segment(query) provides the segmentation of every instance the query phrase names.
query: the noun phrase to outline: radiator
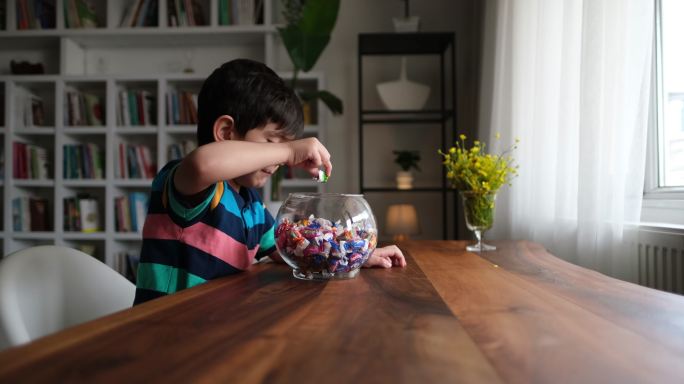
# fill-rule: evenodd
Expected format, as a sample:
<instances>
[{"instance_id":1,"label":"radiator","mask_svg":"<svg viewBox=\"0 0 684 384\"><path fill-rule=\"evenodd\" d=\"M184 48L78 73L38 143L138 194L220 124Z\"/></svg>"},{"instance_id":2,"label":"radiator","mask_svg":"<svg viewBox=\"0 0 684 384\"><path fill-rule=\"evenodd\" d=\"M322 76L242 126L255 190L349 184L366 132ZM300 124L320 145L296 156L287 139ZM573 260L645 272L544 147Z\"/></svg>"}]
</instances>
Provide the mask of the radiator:
<instances>
[{"instance_id":1,"label":"radiator","mask_svg":"<svg viewBox=\"0 0 684 384\"><path fill-rule=\"evenodd\" d=\"M639 284L657 289L680 294L684 294L684 230L659 230L640 229L637 246L637 275Z\"/></svg>"}]
</instances>

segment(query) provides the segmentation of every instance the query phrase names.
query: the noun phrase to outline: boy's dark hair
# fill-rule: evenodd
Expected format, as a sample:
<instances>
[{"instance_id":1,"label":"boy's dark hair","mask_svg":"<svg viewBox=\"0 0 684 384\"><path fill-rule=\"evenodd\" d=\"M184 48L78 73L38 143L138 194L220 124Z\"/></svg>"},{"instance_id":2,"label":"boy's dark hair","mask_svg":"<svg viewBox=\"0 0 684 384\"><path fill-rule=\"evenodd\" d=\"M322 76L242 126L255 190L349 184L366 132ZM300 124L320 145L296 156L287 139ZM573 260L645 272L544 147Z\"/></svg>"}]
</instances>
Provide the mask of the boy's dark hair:
<instances>
[{"instance_id":1,"label":"boy's dark hair","mask_svg":"<svg viewBox=\"0 0 684 384\"><path fill-rule=\"evenodd\" d=\"M213 125L217 118L223 115L230 115L234 119L237 133L243 137L249 130L263 126L270 122L281 125L279 130L285 136L299 137L303 130L303 116L301 104L297 96L275 72L262 63L246 59L237 59L225 63L215 70L204 82L198 97L198 119L197 136L198 146L214 142L213 131Z\"/></svg>"}]
</instances>

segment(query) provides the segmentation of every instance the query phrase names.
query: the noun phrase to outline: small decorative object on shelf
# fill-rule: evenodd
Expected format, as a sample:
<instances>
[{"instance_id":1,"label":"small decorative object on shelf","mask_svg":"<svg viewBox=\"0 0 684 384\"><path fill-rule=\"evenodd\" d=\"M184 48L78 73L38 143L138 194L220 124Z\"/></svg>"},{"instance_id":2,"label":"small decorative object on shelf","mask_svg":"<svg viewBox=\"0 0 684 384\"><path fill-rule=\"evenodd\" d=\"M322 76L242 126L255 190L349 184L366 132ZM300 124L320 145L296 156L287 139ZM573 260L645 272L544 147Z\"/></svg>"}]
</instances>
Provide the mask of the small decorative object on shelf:
<instances>
[{"instance_id":1,"label":"small decorative object on shelf","mask_svg":"<svg viewBox=\"0 0 684 384\"><path fill-rule=\"evenodd\" d=\"M402 190L413 189L413 176L410 169L413 168L420 171L418 164L421 158L419 151L411 150L396 150L392 152L396 155L394 162L401 167L402 171L398 171L396 176L397 188Z\"/></svg>"},{"instance_id":2,"label":"small decorative object on shelf","mask_svg":"<svg viewBox=\"0 0 684 384\"><path fill-rule=\"evenodd\" d=\"M399 18L393 18L393 21L395 32L401 33L408 32L416 32L419 30L420 18L417 16L410 16L409 0L402 0L404 3L404 16Z\"/></svg>"},{"instance_id":3,"label":"small decorative object on shelf","mask_svg":"<svg viewBox=\"0 0 684 384\"><path fill-rule=\"evenodd\" d=\"M377 84L377 90L383 103L388 110L420 110L424 107L430 93L430 87L407 79L406 70L406 57L402 55L401 62L400 78L396 80Z\"/></svg>"},{"instance_id":4,"label":"small decorative object on shelf","mask_svg":"<svg viewBox=\"0 0 684 384\"><path fill-rule=\"evenodd\" d=\"M307 280L349 279L355 277L377 245L377 229L374 216L370 207L362 195L322 193L292 193L279 210L276 221L276 246L283 259L293 268L293 275L297 278Z\"/></svg>"},{"instance_id":5,"label":"small decorative object on shelf","mask_svg":"<svg viewBox=\"0 0 684 384\"><path fill-rule=\"evenodd\" d=\"M518 139L511 148L498 155L487 154L485 150L486 144L475 139L471 148L466 148L466 136L461 134L454 147L450 148L446 154L441 151L437 152L443 156L448 178L454 188L460 192L464 209L466 224L469 230L473 231L477 239L477 244L467 246L466 250L477 252L495 250L496 247L482 243L482 234L491 227L493 223L496 193L503 184L511 185L510 181L513 176L517 175L518 166L513 166L514 159L507 154L517 147Z\"/></svg>"},{"instance_id":6,"label":"small decorative object on shelf","mask_svg":"<svg viewBox=\"0 0 684 384\"><path fill-rule=\"evenodd\" d=\"M10 70L13 75L23 75L44 74L45 72L44 65L41 63L31 63L27 61L18 61L10 60Z\"/></svg>"}]
</instances>

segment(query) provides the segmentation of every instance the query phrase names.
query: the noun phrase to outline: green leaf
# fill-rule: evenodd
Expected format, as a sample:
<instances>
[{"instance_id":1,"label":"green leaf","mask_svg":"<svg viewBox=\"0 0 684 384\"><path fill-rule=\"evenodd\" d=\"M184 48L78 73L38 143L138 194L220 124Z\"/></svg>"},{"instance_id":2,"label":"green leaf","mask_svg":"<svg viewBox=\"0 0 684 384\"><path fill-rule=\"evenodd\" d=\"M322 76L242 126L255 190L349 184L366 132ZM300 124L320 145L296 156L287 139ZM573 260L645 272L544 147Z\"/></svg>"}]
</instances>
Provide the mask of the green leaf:
<instances>
[{"instance_id":1,"label":"green leaf","mask_svg":"<svg viewBox=\"0 0 684 384\"><path fill-rule=\"evenodd\" d=\"M304 4L302 11L302 17L298 23L303 31L310 34L320 33L321 34L330 35L336 22L340 4L340 0L307 0Z\"/></svg>"},{"instance_id":2,"label":"green leaf","mask_svg":"<svg viewBox=\"0 0 684 384\"><path fill-rule=\"evenodd\" d=\"M339 9L340 4L339 0L307 0L302 10L302 16L297 23L288 25L284 28L278 28L278 31L296 70L301 70L305 72L310 71L313 67L326 47L330 40L331 33L335 25Z\"/></svg>"},{"instance_id":3,"label":"green leaf","mask_svg":"<svg viewBox=\"0 0 684 384\"><path fill-rule=\"evenodd\" d=\"M327 91L323 90L319 90L317 91L312 91L308 92L304 91L299 92L299 97L305 102L313 102L320 99L333 114L338 115L343 114L343 105L342 101L338 97Z\"/></svg>"}]
</instances>

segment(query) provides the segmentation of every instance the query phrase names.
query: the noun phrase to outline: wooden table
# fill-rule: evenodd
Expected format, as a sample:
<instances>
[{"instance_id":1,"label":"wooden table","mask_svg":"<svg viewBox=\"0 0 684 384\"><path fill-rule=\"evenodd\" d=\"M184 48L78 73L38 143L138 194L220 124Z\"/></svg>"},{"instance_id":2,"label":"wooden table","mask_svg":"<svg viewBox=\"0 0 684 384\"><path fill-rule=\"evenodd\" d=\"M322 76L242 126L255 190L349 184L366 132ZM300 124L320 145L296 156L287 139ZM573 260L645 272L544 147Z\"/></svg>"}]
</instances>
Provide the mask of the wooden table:
<instances>
[{"instance_id":1,"label":"wooden table","mask_svg":"<svg viewBox=\"0 0 684 384\"><path fill-rule=\"evenodd\" d=\"M564 262L532 242L498 242L499 251L478 255L464 251L464 242L416 241L401 244L410 265L404 269L364 269L356 279L323 283L295 280L286 266L270 264L257 265L248 273L214 281L44 338L27 345L0 353L0 383L48 381L111 382L147 382L151 381L196 382L437 383L465 382L556 383L684 382L684 297L634 285Z\"/></svg>"}]
</instances>

